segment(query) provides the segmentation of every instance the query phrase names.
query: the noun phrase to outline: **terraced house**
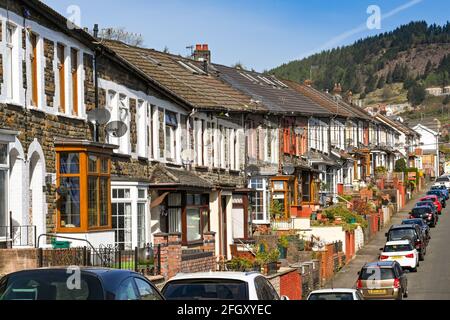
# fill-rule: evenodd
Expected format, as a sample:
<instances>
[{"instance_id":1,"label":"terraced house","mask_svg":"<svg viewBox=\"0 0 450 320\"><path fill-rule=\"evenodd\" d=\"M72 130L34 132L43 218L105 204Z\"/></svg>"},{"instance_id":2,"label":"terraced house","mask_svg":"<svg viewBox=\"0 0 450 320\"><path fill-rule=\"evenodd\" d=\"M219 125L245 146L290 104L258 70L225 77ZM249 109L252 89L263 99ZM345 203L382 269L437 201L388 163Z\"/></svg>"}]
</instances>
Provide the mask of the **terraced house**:
<instances>
[{"instance_id":1,"label":"terraced house","mask_svg":"<svg viewBox=\"0 0 450 320\"><path fill-rule=\"evenodd\" d=\"M301 219L309 219L312 212L337 201L339 196L365 184L380 165L392 170L396 159L406 156L405 147L418 137L403 125L380 114L372 115L351 104L351 95L343 96L338 84L332 94L315 90L310 83L300 84L255 72L212 63L208 45L197 45L192 57L188 58L98 38L68 23L64 17L37 0L0 1L0 247L46 246L54 236L70 238L73 246L113 246L127 250L154 242L179 243L185 251L200 252L206 243L213 247L216 255L225 259L231 259L230 245L249 239L255 229L271 225L279 230L301 229ZM105 119L91 119L94 110Z\"/></svg>"}]
</instances>

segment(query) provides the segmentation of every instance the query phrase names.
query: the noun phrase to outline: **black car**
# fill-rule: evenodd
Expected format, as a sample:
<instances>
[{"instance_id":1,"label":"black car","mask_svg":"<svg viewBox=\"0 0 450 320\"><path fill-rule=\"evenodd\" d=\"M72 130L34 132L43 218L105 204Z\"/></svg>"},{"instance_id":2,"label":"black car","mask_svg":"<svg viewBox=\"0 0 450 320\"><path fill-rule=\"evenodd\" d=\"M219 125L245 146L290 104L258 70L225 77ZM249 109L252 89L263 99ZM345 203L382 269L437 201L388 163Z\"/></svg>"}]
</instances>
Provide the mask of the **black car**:
<instances>
[{"instance_id":1,"label":"black car","mask_svg":"<svg viewBox=\"0 0 450 320\"><path fill-rule=\"evenodd\" d=\"M387 237L387 241L409 240L419 253L420 261L423 261L426 254L426 246L427 242L424 238L421 230L418 225L393 225L385 235Z\"/></svg>"},{"instance_id":2,"label":"black car","mask_svg":"<svg viewBox=\"0 0 450 320\"><path fill-rule=\"evenodd\" d=\"M410 213L410 219L423 219L429 226L433 228L436 227L438 220L438 214L428 205L425 205L421 206L417 206L412 209Z\"/></svg>"},{"instance_id":3,"label":"black car","mask_svg":"<svg viewBox=\"0 0 450 320\"><path fill-rule=\"evenodd\" d=\"M415 207L427 206L431 207L432 210L436 216L437 221L439 221L439 213L437 208L433 200L431 199L427 199L420 201L415 204Z\"/></svg>"},{"instance_id":4,"label":"black car","mask_svg":"<svg viewBox=\"0 0 450 320\"><path fill-rule=\"evenodd\" d=\"M48 268L42 269L29 270L12 273L0 279L0 300L165 300L158 289L147 279L143 276L137 273L125 270L108 269L100 268L82 268L78 269L64 268Z\"/></svg>"},{"instance_id":5,"label":"black car","mask_svg":"<svg viewBox=\"0 0 450 320\"><path fill-rule=\"evenodd\" d=\"M434 195L438 196L438 198L442 205L442 208L445 208L446 206L446 195L440 190L431 190L427 192L427 195Z\"/></svg>"},{"instance_id":6,"label":"black car","mask_svg":"<svg viewBox=\"0 0 450 320\"><path fill-rule=\"evenodd\" d=\"M422 219L420 218L416 218L418 219L407 219L402 221L402 225L418 225L421 229L423 235L426 240L429 241L431 238L430 232L430 228L426 222Z\"/></svg>"}]
</instances>

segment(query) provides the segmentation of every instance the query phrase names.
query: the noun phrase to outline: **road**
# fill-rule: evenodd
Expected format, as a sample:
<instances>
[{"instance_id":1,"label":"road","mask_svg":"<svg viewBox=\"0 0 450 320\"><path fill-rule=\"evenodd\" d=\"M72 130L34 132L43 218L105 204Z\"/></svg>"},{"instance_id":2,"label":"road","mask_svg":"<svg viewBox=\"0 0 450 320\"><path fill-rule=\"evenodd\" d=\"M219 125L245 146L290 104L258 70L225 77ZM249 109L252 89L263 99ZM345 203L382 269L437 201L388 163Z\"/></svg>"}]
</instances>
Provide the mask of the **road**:
<instances>
[{"instance_id":1,"label":"road","mask_svg":"<svg viewBox=\"0 0 450 320\"><path fill-rule=\"evenodd\" d=\"M447 208L443 210L438 226L431 231L431 239L428 247L425 261L421 262L417 273L407 273L409 295L408 300L450 300L450 201L447 201ZM333 280L326 285L327 288L354 288L357 280L357 273L366 262L376 261L380 252L379 248L383 247L386 241L385 234L390 227L387 227L377 234L364 248L360 250L355 258L335 276ZM410 210L414 205L416 201L409 202L405 208L393 217L391 224L400 224L403 219L407 218Z\"/></svg>"}]
</instances>

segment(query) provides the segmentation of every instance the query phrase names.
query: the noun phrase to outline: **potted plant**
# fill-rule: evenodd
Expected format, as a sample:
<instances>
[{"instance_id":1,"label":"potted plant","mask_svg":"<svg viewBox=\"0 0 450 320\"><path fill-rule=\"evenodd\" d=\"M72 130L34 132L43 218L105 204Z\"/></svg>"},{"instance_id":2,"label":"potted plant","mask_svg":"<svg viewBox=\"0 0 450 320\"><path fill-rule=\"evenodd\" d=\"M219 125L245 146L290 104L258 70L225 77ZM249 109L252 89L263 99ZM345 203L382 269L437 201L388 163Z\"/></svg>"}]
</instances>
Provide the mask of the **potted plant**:
<instances>
[{"instance_id":1,"label":"potted plant","mask_svg":"<svg viewBox=\"0 0 450 320\"><path fill-rule=\"evenodd\" d=\"M287 257L287 249L289 245L289 243L288 236L284 235L282 235L278 240L278 249L280 253L280 258L282 259L286 259Z\"/></svg>"},{"instance_id":2,"label":"potted plant","mask_svg":"<svg viewBox=\"0 0 450 320\"><path fill-rule=\"evenodd\" d=\"M280 251L277 249L272 249L268 254L268 260L267 264L268 268L268 274L276 273L279 269L280 266L281 268L281 265L282 264L278 265L280 255Z\"/></svg>"},{"instance_id":3,"label":"potted plant","mask_svg":"<svg viewBox=\"0 0 450 320\"><path fill-rule=\"evenodd\" d=\"M278 200L272 200L271 204L270 205L270 212L272 217L275 221L280 219L280 218L284 216L285 212L284 211L283 204Z\"/></svg>"}]
</instances>

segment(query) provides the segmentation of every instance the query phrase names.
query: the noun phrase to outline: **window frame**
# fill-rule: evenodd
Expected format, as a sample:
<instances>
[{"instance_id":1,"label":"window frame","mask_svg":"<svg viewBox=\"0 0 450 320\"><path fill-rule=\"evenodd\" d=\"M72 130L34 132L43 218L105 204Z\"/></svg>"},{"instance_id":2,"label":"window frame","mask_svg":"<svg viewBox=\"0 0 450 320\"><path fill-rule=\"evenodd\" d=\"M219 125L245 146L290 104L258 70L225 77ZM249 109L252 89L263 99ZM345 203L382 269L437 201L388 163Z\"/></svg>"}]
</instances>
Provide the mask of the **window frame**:
<instances>
[{"instance_id":1,"label":"window frame","mask_svg":"<svg viewBox=\"0 0 450 320\"><path fill-rule=\"evenodd\" d=\"M133 187L127 186L113 186L111 194L111 209L115 205L124 204L124 210L128 206L130 209L130 213L127 215L125 212L122 217L124 221L123 227L120 227L119 222L114 229L113 223L112 225L112 229L114 232L114 238L115 238L114 242L116 245L120 244L124 244L124 250L131 250L133 246L133 200L132 191ZM118 191L123 189L123 191L128 190L129 197L114 197L114 191ZM124 240L120 242L116 235L119 230L124 230ZM120 217L113 209L112 216L112 220L117 219ZM129 241L125 241L125 234L128 230L131 235ZM125 222L127 218L130 218L130 223L129 228L125 227ZM129 247L126 246L129 245Z\"/></svg>"},{"instance_id":2,"label":"window frame","mask_svg":"<svg viewBox=\"0 0 450 320\"><path fill-rule=\"evenodd\" d=\"M89 147L55 147L56 155L56 187L60 188L61 178L66 177L78 177L80 180L80 227L70 228L61 226L61 210L59 200L60 196L57 195L56 203L57 201L56 211L57 215L56 232L61 233L86 233L98 231L112 231L112 217L111 194L111 162L110 155L101 149ZM88 154L96 154L108 159L108 174L101 175L108 178L108 182L107 195L108 225L104 226L89 227L88 194L88 179L89 175L88 168ZM79 156L79 174L61 174L60 161L61 153L77 153ZM100 211L100 206L96 209Z\"/></svg>"},{"instance_id":3,"label":"window frame","mask_svg":"<svg viewBox=\"0 0 450 320\"><path fill-rule=\"evenodd\" d=\"M66 74L66 52L67 46L62 43L58 42L56 48L57 53L56 54L58 72L59 90L59 112L65 114L67 109L66 102L66 78L65 80Z\"/></svg>"},{"instance_id":4,"label":"window frame","mask_svg":"<svg viewBox=\"0 0 450 320\"><path fill-rule=\"evenodd\" d=\"M8 222L9 192L9 169L10 171L9 164L9 143L1 141L0 142L0 146L2 145L6 146L6 152L5 163L0 163L0 172L2 172L5 176L5 192L6 190L5 197L5 208L4 217L5 221L0 221L0 226L8 226ZM7 235L8 232L6 231L4 236L0 235L0 239L5 239Z\"/></svg>"},{"instance_id":5,"label":"window frame","mask_svg":"<svg viewBox=\"0 0 450 320\"><path fill-rule=\"evenodd\" d=\"M93 153L87 153L88 167L87 173L88 183L88 230L94 230L101 229L105 227L101 225L101 202L100 185L102 178L107 180L107 192L106 196L107 202L107 207L111 202L111 191L110 193L111 187L110 173L111 163L110 165L111 160L106 158L103 156ZM97 225L93 226L89 226L89 179L93 177L96 178L97 182L97 198L96 196L97 202ZM97 159L96 168L97 172L91 172L89 169L89 157L94 155ZM102 172L102 161L107 160L107 172Z\"/></svg>"},{"instance_id":6,"label":"window frame","mask_svg":"<svg viewBox=\"0 0 450 320\"><path fill-rule=\"evenodd\" d=\"M16 101L17 95L16 89L18 81L15 80L15 67L17 68L18 61L17 57L18 43L17 38L18 30L18 26L10 21L5 24L5 51L3 64L5 68L4 76L5 94L7 100L12 101ZM9 37L9 32L11 29L11 34Z\"/></svg>"},{"instance_id":7,"label":"window frame","mask_svg":"<svg viewBox=\"0 0 450 320\"><path fill-rule=\"evenodd\" d=\"M39 104L39 100L38 77L38 54L39 38L38 34L32 32L30 35L30 48L31 52L30 54L31 88L31 106L38 109Z\"/></svg>"},{"instance_id":8,"label":"window frame","mask_svg":"<svg viewBox=\"0 0 450 320\"><path fill-rule=\"evenodd\" d=\"M80 51L78 48L70 47L70 63L71 63L70 67L72 91L72 115L79 116L80 114L79 101L80 103L79 90L79 76L80 60L79 55Z\"/></svg>"}]
</instances>

